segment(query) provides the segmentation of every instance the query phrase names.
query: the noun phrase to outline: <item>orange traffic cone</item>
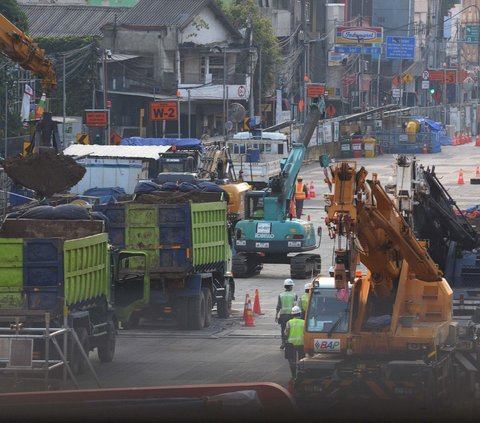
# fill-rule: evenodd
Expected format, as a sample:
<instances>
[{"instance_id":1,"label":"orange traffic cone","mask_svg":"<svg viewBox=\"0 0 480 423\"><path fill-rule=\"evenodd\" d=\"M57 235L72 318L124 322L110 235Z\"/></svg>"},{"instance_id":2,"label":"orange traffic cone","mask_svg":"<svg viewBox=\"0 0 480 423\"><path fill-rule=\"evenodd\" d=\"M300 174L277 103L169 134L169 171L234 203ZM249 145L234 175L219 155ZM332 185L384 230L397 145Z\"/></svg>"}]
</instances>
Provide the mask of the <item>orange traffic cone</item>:
<instances>
[{"instance_id":1,"label":"orange traffic cone","mask_svg":"<svg viewBox=\"0 0 480 423\"><path fill-rule=\"evenodd\" d=\"M292 199L290 201L290 206L289 213L292 217L296 217L296 212L295 201L296 200Z\"/></svg>"},{"instance_id":2,"label":"orange traffic cone","mask_svg":"<svg viewBox=\"0 0 480 423\"><path fill-rule=\"evenodd\" d=\"M316 198L316 195L314 187L313 181L310 182L309 194L310 198Z\"/></svg>"},{"instance_id":3,"label":"orange traffic cone","mask_svg":"<svg viewBox=\"0 0 480 423\"><path fill-rule=\"evenodd\" d=\"M252 306L250 299L248 299L248 302L245 311L244 326L247 327L253 327L255 326L254 321Z\"/></svg>"},{"instance_id":4,"label":"orange traffic cone","mask_svg":"<svg viewBox=\"0 0 480 423\"><path fill-rule=\"evenodd\" d=\"M311 221L310 215L308 213L307 217L307 221Z\"/></svg>"},{"instance_id":5,"label":"orange traffic cone","mask_svg":"<svg viewBox=\"0 0 480 423\"><path fill-rule=\"evenodd\" d=\"M475 175L476 177L480 177L480 166L478 166L476 167L476 171Z\"/></svg>"},{"instance_id":6,"label":"orange traffic cone","mask_svg":"<svg viewBox=\"0 0 480 423\"><path fill-rule=\"evenodd\" d=\"M459 171L458 181L457 179L457 184L464 184L463 170L461 168Z\"/></svg>"},{"instance_id":7,"label":"orange traffic cone","mask_svg":"<svg viewBox=\"0 0 480 423\"><path fill-rule=\"evenodd\" d=\"M246 316L246 312L248 301L250 301L250 298L249 293L247 293L245 298L244 309L243 316L243 320L245 320Z\"/></svg>"},{"instance_id":8,"label":"orange traffic cone","mask_svg":"<svg viewBox=\"0 0 480 423\"><path fill-rule=\"evenodd\" d=\"M259 294L259 292L257 288L255 291L254 305L253 308L253 312L258 315L262 315L260 303Z\"/></svg>"}]
</instances>

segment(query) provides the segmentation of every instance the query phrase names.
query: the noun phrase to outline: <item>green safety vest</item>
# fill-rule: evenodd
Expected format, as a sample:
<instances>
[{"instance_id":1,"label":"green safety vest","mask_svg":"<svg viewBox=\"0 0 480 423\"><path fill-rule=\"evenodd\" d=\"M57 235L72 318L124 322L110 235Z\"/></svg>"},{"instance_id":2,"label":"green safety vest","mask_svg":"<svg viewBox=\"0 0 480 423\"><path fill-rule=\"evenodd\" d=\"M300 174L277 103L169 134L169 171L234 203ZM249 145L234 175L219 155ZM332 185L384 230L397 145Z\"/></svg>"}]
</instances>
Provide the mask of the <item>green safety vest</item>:
<instances>
[{"instance_id":1,"label":"green safety vest","mask_svg":"<svg viewBox=\"0 0 480 423\"><path fill-rule=\"evenodd\" d=\"M300 302L300 306L301 310L305 312L307 307L308 300L309 294L305 293L301 295Z\"/></svg>"},{"instance_id":2,"label":"green safety vest","mask_svg":"<svg viewBox=\"0 0 480 423\"><path fill-rule=\"evenodd\" d=\"M298 346L304 345L304 337L303 333L304 329L304 320L299 318L293 318L288 321L289 329L288 343Z\"/></svg>"},{"instance_id":3,"label":"green safety vest","mask_svg":"<svg viewBox=\"0 0 480 423\"><path fill-rule=\"evenodd\" d=\"M291 310L293 307L296 295L291 291L285 291L281 293L280 294L281 307L280 314L291 314Z\"/></svg>"}]
</instances>

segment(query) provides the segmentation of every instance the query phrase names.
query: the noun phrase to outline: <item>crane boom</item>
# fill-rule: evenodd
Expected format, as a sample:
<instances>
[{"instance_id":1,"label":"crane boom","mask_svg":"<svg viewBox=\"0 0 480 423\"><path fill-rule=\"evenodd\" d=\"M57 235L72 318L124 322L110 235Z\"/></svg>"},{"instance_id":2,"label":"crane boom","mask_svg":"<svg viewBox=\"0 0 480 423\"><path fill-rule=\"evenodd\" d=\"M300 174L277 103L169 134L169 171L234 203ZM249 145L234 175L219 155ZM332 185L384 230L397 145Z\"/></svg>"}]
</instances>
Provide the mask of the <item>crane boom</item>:
<instances>
[{"instance_id":1,"label":"crane boom","mask_svg":"<svg viewBox=\"0 0 480 423\"><path fill-rule=\"evenodd\" d=\"M32 71L34 75L40 78L43 90L47 92L56 87L56 75L54 69L53 62L47 58L43 49L39 48L32 38L22 31L6 18L4 15L0 14L0 52L8 58L19 65L26 70Z\"/></svg>"}]
</instances>

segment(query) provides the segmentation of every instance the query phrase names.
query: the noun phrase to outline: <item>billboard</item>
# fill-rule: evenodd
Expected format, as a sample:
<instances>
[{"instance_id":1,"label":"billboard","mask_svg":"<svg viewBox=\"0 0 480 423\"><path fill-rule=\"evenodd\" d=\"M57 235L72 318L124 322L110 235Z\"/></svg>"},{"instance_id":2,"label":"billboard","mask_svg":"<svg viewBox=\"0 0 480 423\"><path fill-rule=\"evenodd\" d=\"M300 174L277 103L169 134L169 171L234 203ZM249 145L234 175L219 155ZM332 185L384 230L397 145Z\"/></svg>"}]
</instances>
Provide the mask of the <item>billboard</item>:
<instances>
[{"instance_id":1,"label":"billboard","mask_svg":"<svg viewBox=\"0 0 480 423\"><path fill-rule=\"evenodd\" d=\"M335 32L335 44L354 44L361 43L365 44L378 43L383 43L383 27L353 27L337 26Z\"/></svg>"}]
</instances>

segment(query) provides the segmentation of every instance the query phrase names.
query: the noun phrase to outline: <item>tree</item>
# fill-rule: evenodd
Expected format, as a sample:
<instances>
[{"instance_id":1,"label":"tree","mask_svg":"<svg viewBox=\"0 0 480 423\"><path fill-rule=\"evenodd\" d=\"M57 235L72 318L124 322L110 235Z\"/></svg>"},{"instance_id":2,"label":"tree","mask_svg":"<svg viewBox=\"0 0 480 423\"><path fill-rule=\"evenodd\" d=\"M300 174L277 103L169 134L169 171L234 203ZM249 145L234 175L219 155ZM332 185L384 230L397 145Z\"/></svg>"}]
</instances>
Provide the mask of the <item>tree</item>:
<instances>
[{"instance_id":1,"label":"tree","mask_svg":"<svg viewBox=\"0 0 480 423\"><path fill-rule=\"evenodd\" d=\"M0 13L2 14L11 22L24 32L28 30L28 21L27 17L18 4L16 0L2 0L0 7Z\"/></svg>"},{"instance_id":2,"label":"tree","mask_svg":"<svg viewBox=\"0 0 480 423\"><path fill-rule=\"evenodd\" d=\"M63 56L65 56L66 86L66 115L82 115L85 109L91 108L92 93L98 79L98 74L97 63L100 57L98 42L95 37L89 36L82 37L36 38L35 40L41 48L45 49L46 53L50 56L54 58L58 84L55 97L59 100L51 102L51 107L53 114L61 115L63 106L61 99L63 87Z\"/></svg>"},{"instance_id":3,"label":"tree","mask_svg":"<svg viewBox=\"0 0 480 423\"><path fill-rule=\"evenodd\" d=\"M261 81L262 85L262 95L270 94L274 87L275 77L275 67L280 60L280 51L277 40L270 19L264 16L256 2L253 0L235 0L230 6L221 0L217 0L217 2L238 30L252 28L252 45L261 51L262 69ZM257 90L260 78L258 77L259 67L257 67L253 81L257 81ZM248 67L248 62L243 64Z\"/></svg>"}]
</instances>

